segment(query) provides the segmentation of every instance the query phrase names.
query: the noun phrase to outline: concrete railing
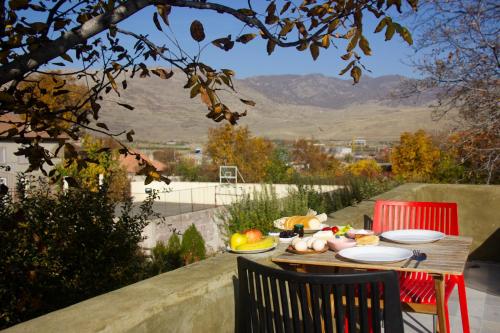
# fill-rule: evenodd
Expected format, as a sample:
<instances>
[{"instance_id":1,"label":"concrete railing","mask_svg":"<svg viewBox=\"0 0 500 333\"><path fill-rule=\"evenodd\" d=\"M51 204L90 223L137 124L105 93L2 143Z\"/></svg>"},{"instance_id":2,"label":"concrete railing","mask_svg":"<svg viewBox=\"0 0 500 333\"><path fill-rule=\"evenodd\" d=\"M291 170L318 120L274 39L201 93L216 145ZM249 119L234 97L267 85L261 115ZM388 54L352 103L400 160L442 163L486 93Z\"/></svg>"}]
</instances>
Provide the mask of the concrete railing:
<instances>
[{"instance_id":1,"label":"concrete railing","mask_svg":"<svg viewBox=\"0 0 500 333\"><path fill-rule=\"evenodd\" d=\"M149 190L154 190L158 192L158 196L157 201L161 202L180 203L211 205L217 206L230 204L245 195L253 196L254 192L259 193L265 189L269 190L272 187L277 197L282 198L288 196L290 190L297 189L297 186L293 184L276 184L270 185L254 183L224 184L213 182L173 182L168 185L162 182L153 182L147 185L142 181L136 181L131 183L131 193L135 201L142 201L147 198ZM315 188L324 191L331 191L337 189L339 186L331 185L316 185Z\"/></svg>"},{"instance_id":2,"label":"concrete railing","mask_svg":"<svg viewBox=\"0 0 500 333\"><path fill-rule=\"evenodd\" d=\"M9 328L4 332L114 332L235 332L235 313L236 255L224 253L208 259L137 283L54 312ZM499 253L500 241L491 243L491 237L498 237L500 222L497 213L500 200L500 186L406 184L356 206L347 208L332 214L329 224L350 224L358 227L362 226L364 214L371 216L375 199L454 201L458 203L461 234L474 237L474 246L472 255L479 259L490 259ZM273 251L249 256L255 260L272 265L269 259L284 250L284 245Z\"/></svg>"}]
</instances>

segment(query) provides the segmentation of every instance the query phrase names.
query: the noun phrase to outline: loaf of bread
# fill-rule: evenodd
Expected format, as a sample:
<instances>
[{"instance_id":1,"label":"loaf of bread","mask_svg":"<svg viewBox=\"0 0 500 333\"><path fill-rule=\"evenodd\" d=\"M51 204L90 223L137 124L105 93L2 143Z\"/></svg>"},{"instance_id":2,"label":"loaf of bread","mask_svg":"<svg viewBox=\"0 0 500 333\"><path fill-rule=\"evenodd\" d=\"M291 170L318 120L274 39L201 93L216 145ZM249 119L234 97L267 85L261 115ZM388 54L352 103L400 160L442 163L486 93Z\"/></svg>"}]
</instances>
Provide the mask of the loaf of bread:
<instances>
[{"instance_id":1,"label":"loaf of bread","mask_svg":"<svg viewBox=\"0 0 500 333\"><path fill-rule=\"evenodd\" d=\"M284 229L288 230L292 230L296 224L302 224L304 227L304 229L311 229L316 230L320 228L321 224L319 220L314 216L293 216L287 218L284 224Z\"/></svg>"},{"instance_id":2,"label":"loaf of bread","mask_svg":"<svg viewBox=\"0 0 500 333\"><path fill-rule=\"evenodd\" d=\"M377 245L379 242L379 237L375 235L363 235L365 236L358 237L356 238L356 242L358 246L375 245Z\"/></svg>"}]
</instances>

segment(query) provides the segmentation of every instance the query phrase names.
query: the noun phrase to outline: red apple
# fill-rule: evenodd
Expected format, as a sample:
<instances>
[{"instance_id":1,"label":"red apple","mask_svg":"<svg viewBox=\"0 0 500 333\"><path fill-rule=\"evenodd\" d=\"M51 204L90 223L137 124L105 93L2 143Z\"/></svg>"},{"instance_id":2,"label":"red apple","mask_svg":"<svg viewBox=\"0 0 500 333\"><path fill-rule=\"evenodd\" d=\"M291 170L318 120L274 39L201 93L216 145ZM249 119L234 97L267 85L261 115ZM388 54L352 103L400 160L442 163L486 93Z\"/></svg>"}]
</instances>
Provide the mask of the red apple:
<instances>
[{"instance_id":1,"label":"red apple","mask_svg":"<svg viewBox=\"0 0 500 333\"><path fill-rule=\"evenodd\" d=\"M250 243L254 243L261 240L263 235L261 231L257 229L248 229L242 232L247 238L247 242Z\"/></svg>"}]
</instances>

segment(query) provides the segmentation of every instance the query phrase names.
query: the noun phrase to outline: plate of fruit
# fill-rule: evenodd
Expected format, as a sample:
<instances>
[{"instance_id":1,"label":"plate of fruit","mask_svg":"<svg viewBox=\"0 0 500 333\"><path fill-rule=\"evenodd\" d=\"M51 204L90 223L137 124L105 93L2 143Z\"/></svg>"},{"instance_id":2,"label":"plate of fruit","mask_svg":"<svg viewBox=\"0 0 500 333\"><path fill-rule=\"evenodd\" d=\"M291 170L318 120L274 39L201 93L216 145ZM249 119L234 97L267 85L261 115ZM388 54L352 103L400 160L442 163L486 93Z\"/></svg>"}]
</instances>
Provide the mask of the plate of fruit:
<instances>
[{"instance_id":1,"label":"plate of fruit","mask_svg":"<svg viewBox=\"0 0 500 333\"><path fill-rule=\"evenodd\" d=\"M292 253L299 254L308 254L321 253L326 252L329 248L325 240L319 238L311 237L307 237L303 238L295 238L289 246L288 245L287 251Z\"/></svg>"},{"instance_id":2,"label":"plate of fruit","mask_svg":"<svg viewBox=\"0 0 500 333\"><path fill-rule=\"evenodd\" d=\"M259 253L269 251L276 247L275 237L271 236L264 236L260 230L256 229L249 229L242 232L235 233L231 236L230 240L230 244L227 246L227 250L234 253L246 254Z\"/></svg>"}]
</instances>

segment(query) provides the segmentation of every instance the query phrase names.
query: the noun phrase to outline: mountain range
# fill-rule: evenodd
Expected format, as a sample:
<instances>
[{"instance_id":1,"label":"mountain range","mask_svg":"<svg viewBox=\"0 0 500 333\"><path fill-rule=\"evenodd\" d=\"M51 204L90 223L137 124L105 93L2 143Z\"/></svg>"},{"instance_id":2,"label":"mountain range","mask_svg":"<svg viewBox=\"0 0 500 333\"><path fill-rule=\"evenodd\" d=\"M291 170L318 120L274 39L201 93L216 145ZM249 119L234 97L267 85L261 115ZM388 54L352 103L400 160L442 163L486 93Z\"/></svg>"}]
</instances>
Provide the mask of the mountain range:
<instances>
[{"instance_id":1,"label":"mountain range","mask_svg":"<svg viewBox=\"0 0 500 333\"><path fill-rule=\"evenodd\" d=\"M240 119L239 125L248 126L252 133L274 139L294 139L302 137L324 140L349 140L355 137L363 137L367 139L381 141L398 139L402 131L413 131L422 128L432 131L441 129L446 126L447 120L436 122L431 119L431 111L428 106L432 101L432 95L424 95L419 98L401 99L393 97L393 93L402 83L405 78L400 76L363 77L358 85L353 85L352 81L339 79L318 74L308 75L285 75L257 76L233 81L237 93L229 92L222 93L225 104L235 111L242 112L248 109L248 115ZM121 91L121 97L114 97L112 92L106 96L101 113L102 120L114 131L134 129L138 140L157 143L173 141L205 142L208 128L220 125L205 117L207 110L198 98L190 99L188 90L183 88L186 79L183 73L175 72L174 76L166 81L155 76L144 78L127 78L128 89ZM256 101L256 107L250 107L240 102L240 98ZM134 106L134 110L129 110L120 106L115 102L126 103Z\"/></svg>"}]
</instances>

